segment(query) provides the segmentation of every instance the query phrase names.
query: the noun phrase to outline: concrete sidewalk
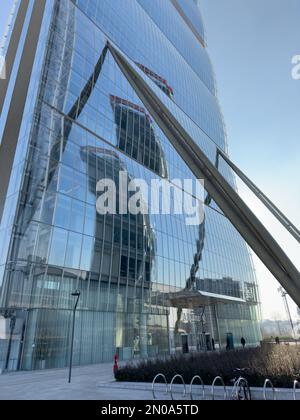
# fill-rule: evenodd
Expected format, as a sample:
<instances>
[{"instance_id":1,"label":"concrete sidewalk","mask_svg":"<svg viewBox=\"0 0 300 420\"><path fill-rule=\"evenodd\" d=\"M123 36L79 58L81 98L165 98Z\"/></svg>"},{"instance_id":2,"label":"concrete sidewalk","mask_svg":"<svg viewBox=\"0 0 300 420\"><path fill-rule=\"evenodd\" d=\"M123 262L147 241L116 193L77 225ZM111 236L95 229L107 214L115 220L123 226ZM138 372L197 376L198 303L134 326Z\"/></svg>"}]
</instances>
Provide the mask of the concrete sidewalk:
<instances>
[{"instance_id":1,"label":"concrete sidewalk","mask_svg":"<svg viewBox=\"0 0 300 420\"><path fill-rule=\"evenodd\" d=\"M113 384L114 380L112 372L113 364L97 365L84 367L74 368L73 373L72 383L68 384L68 369L31 372L24 372L12 373L0 375L0 400L111 400L112 398L116 400L126 399L126 393L122 393L118 390L112 389L108 386ZM135 399L147 399L151 398L150 392L140 391L135 393ZM132 399L132 391L129 392L128 399Z\"/></svg>"}]
</instances>

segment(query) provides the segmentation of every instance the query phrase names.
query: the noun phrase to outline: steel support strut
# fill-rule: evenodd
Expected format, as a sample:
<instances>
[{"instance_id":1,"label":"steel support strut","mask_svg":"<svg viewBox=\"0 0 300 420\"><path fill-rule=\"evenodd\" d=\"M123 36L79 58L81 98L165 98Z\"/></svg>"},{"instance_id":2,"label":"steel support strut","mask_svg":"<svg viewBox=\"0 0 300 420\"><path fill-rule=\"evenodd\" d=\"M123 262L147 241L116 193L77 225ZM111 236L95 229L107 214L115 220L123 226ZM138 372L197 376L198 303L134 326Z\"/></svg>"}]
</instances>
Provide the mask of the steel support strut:
<instances>
[{"instance_id":1,"label":"steel support strut","mask_svg":"<svg viewBox=\"0 0 300 420\"><path fill-rule=\"evenodd\" d=\"M251 190L256 196L269 210L277 219L290 234L300 243L300 232L292 222L284 215L266 195L245 175L229 158L224 152L219 149L217 151L218 156L221 156L224 160L231 168L236 174Z\"/></svg>"},{"instance_id":2,"label":"steel support strut","mask_svg":"<svg viewBox=\"0 0 300 420\"><path fill-rule=\"evenodd\" d=\"M110 51L121 70L143 103L173 146L197 178L205 180L205 189L248 244L296 303L300 306L300 273L273 237L237 193L215 167L203 152L149 86L130 62L122 53L109 43L108 46Z\"/></svg>"}]
</instances>

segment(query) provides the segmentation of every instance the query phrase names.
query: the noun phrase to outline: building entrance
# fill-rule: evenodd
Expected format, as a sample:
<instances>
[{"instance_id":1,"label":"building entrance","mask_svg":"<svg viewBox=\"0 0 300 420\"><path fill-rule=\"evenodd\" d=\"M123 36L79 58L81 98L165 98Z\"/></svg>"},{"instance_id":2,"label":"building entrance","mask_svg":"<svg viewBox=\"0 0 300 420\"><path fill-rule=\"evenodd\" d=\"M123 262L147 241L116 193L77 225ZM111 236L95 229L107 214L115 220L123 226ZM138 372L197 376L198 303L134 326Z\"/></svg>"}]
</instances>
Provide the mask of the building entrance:
<instances>
[{"instance_id":1,"label":"building entrance","mask_svg":"<svg viewBox=\"0 0 300 420\"><path fill-rule=\"evenodd\" d=\"M187 334L183 334L182 336L181 334L182 346L182 350L183 354L187 354L189 353L189 349L188 336Z\"/></svg>"}]
</instances>

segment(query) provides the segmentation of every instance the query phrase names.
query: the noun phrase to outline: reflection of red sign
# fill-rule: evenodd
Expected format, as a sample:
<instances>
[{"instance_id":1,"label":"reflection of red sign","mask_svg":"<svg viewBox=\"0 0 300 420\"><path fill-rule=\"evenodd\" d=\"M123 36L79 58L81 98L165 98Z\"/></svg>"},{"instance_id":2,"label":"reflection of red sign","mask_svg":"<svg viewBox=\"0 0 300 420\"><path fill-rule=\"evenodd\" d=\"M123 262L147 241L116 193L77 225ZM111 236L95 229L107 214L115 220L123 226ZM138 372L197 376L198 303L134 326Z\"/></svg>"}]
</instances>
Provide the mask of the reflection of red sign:
<instances>
[{"instance_id":1,"label":"reflection of red sign","mask_svg":"<svg viewBox=\"0 0 300 420\"><path fill-rule=\"evenodd\" d=\"M145 115L148 122L151 124L152 122L151 116L147 113L146 109L140 106L129 101L113 95L110 95L110 100L112 105L122 105L132 109L141 113Z\"/></svg>"},{"instance_id":2,"label":"reflection of red sign","mask_svg":"<svg viewBox=\"0 0 300 420\"><path fill-rule=\"evenodd\" d=\"M137 66L146 74L155 81L157 81L164 85L170 95L174 96L174 91L172 87L168 84L167 80L163 78L145 66L141 64L136 62Z\"/></svg>"}]
</instances>

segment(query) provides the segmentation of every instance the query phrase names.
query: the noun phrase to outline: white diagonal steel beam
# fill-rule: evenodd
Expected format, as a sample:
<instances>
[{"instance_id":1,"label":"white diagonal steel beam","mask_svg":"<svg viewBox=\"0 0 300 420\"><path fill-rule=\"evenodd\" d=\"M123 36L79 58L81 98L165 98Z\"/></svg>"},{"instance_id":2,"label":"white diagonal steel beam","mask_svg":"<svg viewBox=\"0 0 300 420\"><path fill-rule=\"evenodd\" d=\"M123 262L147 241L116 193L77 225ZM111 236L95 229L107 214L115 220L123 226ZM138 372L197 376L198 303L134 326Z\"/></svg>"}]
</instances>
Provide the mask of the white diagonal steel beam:
<instances>
[{"instance_id":1,"label":"white diagonal steel beam","mask_svg":"<svg viewBox=\"0 0 300 420\"><path fill-rule=\"evenodd\" d=\"M205 180L205 188L233 225L260 259L289 294L299 307L300 305L300 273L273 237L251 210L210 161L155 93L139 74L126 57L113 46L109 44L110 51L123 73L139 97L176 150L197 178Z\"/></svg>"}]
</instances>

